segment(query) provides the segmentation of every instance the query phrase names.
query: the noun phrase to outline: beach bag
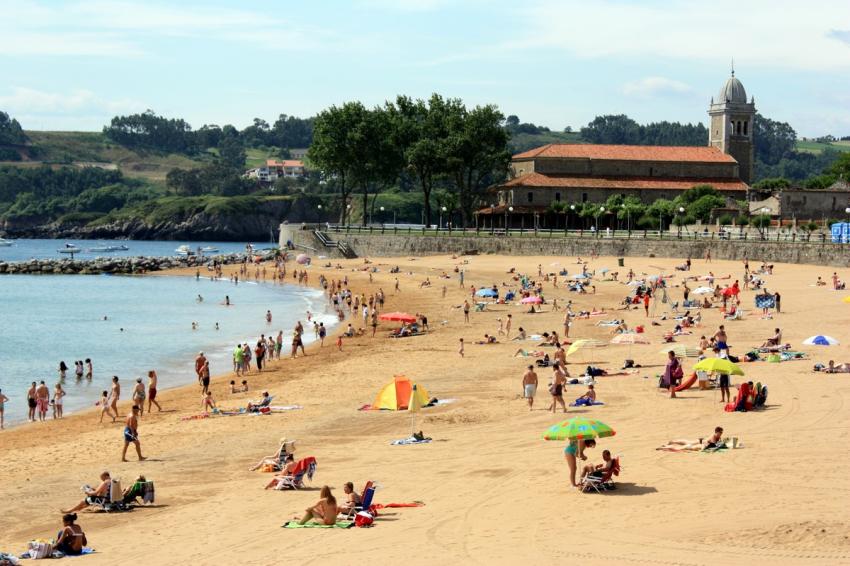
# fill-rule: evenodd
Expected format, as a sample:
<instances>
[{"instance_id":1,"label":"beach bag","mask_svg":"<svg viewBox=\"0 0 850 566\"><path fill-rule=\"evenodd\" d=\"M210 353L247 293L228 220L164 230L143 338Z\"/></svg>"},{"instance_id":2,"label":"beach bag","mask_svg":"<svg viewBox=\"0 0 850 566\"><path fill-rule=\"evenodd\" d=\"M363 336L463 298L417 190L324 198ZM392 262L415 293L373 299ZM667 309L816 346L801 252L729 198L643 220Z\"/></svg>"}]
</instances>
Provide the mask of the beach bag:
<instances>
[{"instance_id":1,"label":"beach bag","mask_svg":"<svg viewBox=\"0 0 850 566\"><path fill-rule=\"evenodd\" d=\"M356 527L368 527L372 526L374 520L372 515L368 512L364 511L359 511L355 516L354 523Z\"/></svg>"},{"instance_id":2,"label":"beach bag","mask_svg":"<svg viewBox=\"0 0 850 566\"><path fill-rule=\"evenodd\" d=\"M53 545L49 542L41 540L33 540L28 543L28 552L31 559L42 559L51 558L53 553Z\"/></svg>"},{"instance_id":3,"label":"beach bag","mask_svg":"<svg viewBox=\"0 0 850 566\"><path fill-rule=\"evenodd\" d=\"M677 364L675 368L672 372L672 378L677 381L682 379L683 377L683 370L681 364Z\"/></svg>"}]
</instances>

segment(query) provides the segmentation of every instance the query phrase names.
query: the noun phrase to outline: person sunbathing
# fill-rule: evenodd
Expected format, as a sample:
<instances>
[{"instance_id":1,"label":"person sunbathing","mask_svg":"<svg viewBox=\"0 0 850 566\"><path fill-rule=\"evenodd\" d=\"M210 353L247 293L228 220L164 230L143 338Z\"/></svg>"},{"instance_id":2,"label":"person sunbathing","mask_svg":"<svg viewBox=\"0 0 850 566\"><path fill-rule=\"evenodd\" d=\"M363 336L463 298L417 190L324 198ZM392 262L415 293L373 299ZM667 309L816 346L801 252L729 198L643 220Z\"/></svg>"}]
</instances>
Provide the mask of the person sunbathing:
<instances>
[{"instance_id":1,"label":"person sunbathing","mask_svg":"<svg viewBox=\"0 0 850 566\"><path fill-rule=\"evenodd\" d=\"M589 406L594 404L596 400L596 393L593 384L589 384L587 392L575 400L574 406Z\"/></svg>"},{"instance_id":2,"label":"person sunbathing","mask_svg":"<svg viewBox=\"0 0 850 566\"><path fill-rule=\"evenodd\" d=\"M266 407L271 403L272 398L267 391L262 394L263 395L262 399L258 402L248 402L247 407L248 412L257 412L261 409Z\"/></svg>"},{"instance_id":3,"label":"person sunbathing","mask_svg":"<svg viewBox=\"0 0 850 566\"><path fill-rule=\"evenodd\" d=\"M666 445L661 446L656 450L677 451L691 451L710 450L725 447L725 444L722 439L722 435L725 430L721 427L716 427L713 435L707 439L689 440L681 439L668 441Z\"/></svg>"},{"instance_id":4,"label":"person sunbathing","mask_svg":"<svg viewBox=\"0 0 850 566\"><path fill-rule=\"evenodd\" d=\"M277 470L283 470L287 463L293 459L292 454L287 450L291 447L294 447L294 443L290 443L285 437L280 440L279 451L273 455L265 456L254 466L248 469L250 471L254 471L266 465L271 465Z\"/></svg>"},{"instance_id":5,"label":"person sunbathing","mask_svg":"<svg viewBox=\"0 0 850 566\"><path fill-rule=\"evenodd\" d=\"M485 334L483 340L476 341L475 343L479 345L492 344L494 344L499 343L498 342L495 336L492 336L488 334Z\"/></svg>"},{"instance_id":6,"label":"person sunbathing","mask_svg":"<svg viewBox=\"0 0 850 566\"><path fill-rule=\"evenodd\" d=\"M525 328L520 327L518 331L518 332L517 336L512 339L512 341L522 341L527 339L527 335L525 330L523 329Z\"/></svg>"},{"instance_id":7,"label":"person sunbathing","mask_svg":"<svg viewBox=\"0 0 850 566\"><path fill-rule=\"evenodd\" d=\"M92 505L97 505L103 503L108 500L112 482L110 474L107 470L100 474L101 483L95 490L88 486L84 486L83 490L86 494L85 499L74 507L68 510L59 510L64 514L71 514L86 508Z\"/></svg>"},{"instance_id":8,"label":"person sunbathing","mask_svg":"<svg viewBox=\"0 0 850 566\"><path fill-rule=\"evenodd\" d=\"M321 524L331 526L335 524L337 516L340 510L336 500L328 486L324 486L320 493L320 500L314 505L306 509L303 517L298 521L302 526L311 520L315 520Z\"/></svg>"},{"instance_id":9,"label":"person sunbathing","mask_svg":"<svg viewBox=\"0 0 850 566\"><path fill-rule=\"evenodd\" d=\"M769 338L763 343L761 347L764 348L779 346L782 340L782 334L780 329L776 327L774 336Z\"/></svg>"},{"instance_id":10,"label":"person sunbathing","mask_svg":"<svg viewBox=\"0 0 850 566\"><path fill-rule=\"evenodd\" d=\"M354 487L352 482L346 482L344 485L344 492L346 496L346 501L339 507L339 511L341 514L348 515L357 508L361 503L361 496L354 491Z\"/></svg>"},{"instance_id":11,"label":"person sunbathing","mask_svg":"<svg viewBox=\"0 0 850 566\"><path fill-rule=\"evenodd\" d=\"M850 363L842 363L836 365L833 360L829 360L827 367L822 372L829 373L850 373Z\"/></svg>"},{"instance_id":12,"label":"person sunbathing","mask_svg":"<svg viewBox=\"0 0 850 566\"><path fill-rule=\"evenodd\" d=\"M66 555L70 555L74 556L82 554L84 546L88 544L86 537L80 526L75 523L77 516L75 513L68 513L63 515L63 528L58 534L55 546L55 550L59 551Z\"/></svg>"}]
</instances>

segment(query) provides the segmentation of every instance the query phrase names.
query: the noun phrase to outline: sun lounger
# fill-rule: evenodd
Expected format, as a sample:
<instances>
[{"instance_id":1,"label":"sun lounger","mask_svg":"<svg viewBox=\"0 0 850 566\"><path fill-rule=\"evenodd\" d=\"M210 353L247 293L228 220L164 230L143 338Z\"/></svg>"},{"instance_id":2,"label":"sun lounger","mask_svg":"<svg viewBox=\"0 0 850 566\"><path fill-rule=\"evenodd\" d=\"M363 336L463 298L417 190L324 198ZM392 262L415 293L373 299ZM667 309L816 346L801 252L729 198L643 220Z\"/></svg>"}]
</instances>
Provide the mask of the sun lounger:
<instances>
[{"instance_id":1,"label":"sun lounger","mask_svg":"<svg viewBox=\"0 0 850 566\"><path fill-rule=\"evenodd\" d=\"M120 478L113 477L110 482L110 488L106 496L92 499L92 506L98 511L111 512L122 511L126 511L128 507L123 500Z\"/></svg>"},{"instance_id":2,"label":"sun lounger","mask_svg":"<svg viewBox=\"0 0 850 566\"><path fill-rule=\"evenodd\" d=\"M291 475L274 477L265 488L268 489L283 490L292 489L299 489L304 487L304 479L311 480L317 468L317 460L313 457L307 457L297 462L293 470Z\"/></svg>"}]
</instances>

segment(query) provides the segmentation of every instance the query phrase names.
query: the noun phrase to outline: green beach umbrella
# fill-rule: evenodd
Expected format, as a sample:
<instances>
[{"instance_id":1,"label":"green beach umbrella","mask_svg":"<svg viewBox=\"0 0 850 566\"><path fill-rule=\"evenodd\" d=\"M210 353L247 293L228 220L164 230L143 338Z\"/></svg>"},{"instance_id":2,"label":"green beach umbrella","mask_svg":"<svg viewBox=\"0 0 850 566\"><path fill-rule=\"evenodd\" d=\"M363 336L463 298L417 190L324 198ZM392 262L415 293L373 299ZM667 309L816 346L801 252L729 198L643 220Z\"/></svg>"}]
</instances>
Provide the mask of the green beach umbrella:
<instances>
[{"instance_id":1,"label":"green beach umbrella","mask_svg":"<svg viewBox=\"0 0 850 566\"><path fill-rule=\"evenodd\" d=\"M611 427L600 421L583 417L575 417L552 426L544 433L543 438L546 440L584 440L600 437L599 438L614 436L615 432Z\"/></svg>"},{"instance_id":2,"label":"green beach umbrella","mask_svg":"<svg viewBox=\"0 0 850 566\"><path fill-rule=\"evenodd\" d=\"M710 372L715 372L730 375L736 375L743 376L744 372L740 367L728 360L723 358L706 358L695 364L693 369Z\"/></svg>"}]
</instances>

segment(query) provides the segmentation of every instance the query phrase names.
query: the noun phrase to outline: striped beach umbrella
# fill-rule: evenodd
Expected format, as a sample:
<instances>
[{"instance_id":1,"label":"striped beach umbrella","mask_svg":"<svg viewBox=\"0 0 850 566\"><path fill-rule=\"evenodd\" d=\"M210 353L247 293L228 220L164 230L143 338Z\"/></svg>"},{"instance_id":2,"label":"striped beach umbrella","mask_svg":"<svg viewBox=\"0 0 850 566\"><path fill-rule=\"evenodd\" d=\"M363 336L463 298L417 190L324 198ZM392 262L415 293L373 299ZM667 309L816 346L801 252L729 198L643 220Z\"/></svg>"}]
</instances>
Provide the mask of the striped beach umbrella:
<instances>
[{"instance_id":1,"label":"striped beach umbrella","mask_svg":"<svg viewBox=\"0 0 850 566\"><path fill-rule=\"evenodd\" d=\"M575 417L570 419L556 424L548 428L543 435L544 440L554 440L558 441L569 440L584 440L614 436L616 433L610 426L598 420L582 417Z\"/></svg>"},{"instance_id":2,"label":"striped beach umbrella","mask_svg":"<svg viewBox=\"0 0 850 566\"><path fill-rule=\"evenodd\" d=\"M812 336L803 341L803 344L808 345L816 345L825 346L838 345L839 341L831 336L825 335L815 335L817 336Z\"/></svg>"},{"instance_id":3,"label":"striped beach umbrella","mask_svg":"<svg viewBox=\"0 0 850 566\"><path fill-rule=\"evenodd\" d=\"M583 349L603 347L607 345L606 342L594 339L581 339L572 343L566 353L567 357Z\"/></svg>"},{"instance_id":4,"label":"striped beach umbrella","mask_svg":"<svg viewBox=\"0 0 850 566\"><path fill-rule=\"evenodd\" d=\"M611 341L612 344L649 344L650 342L648 338L641 334L633 333L625 333L615 336Z\"/></svg>"}]
</instances>

